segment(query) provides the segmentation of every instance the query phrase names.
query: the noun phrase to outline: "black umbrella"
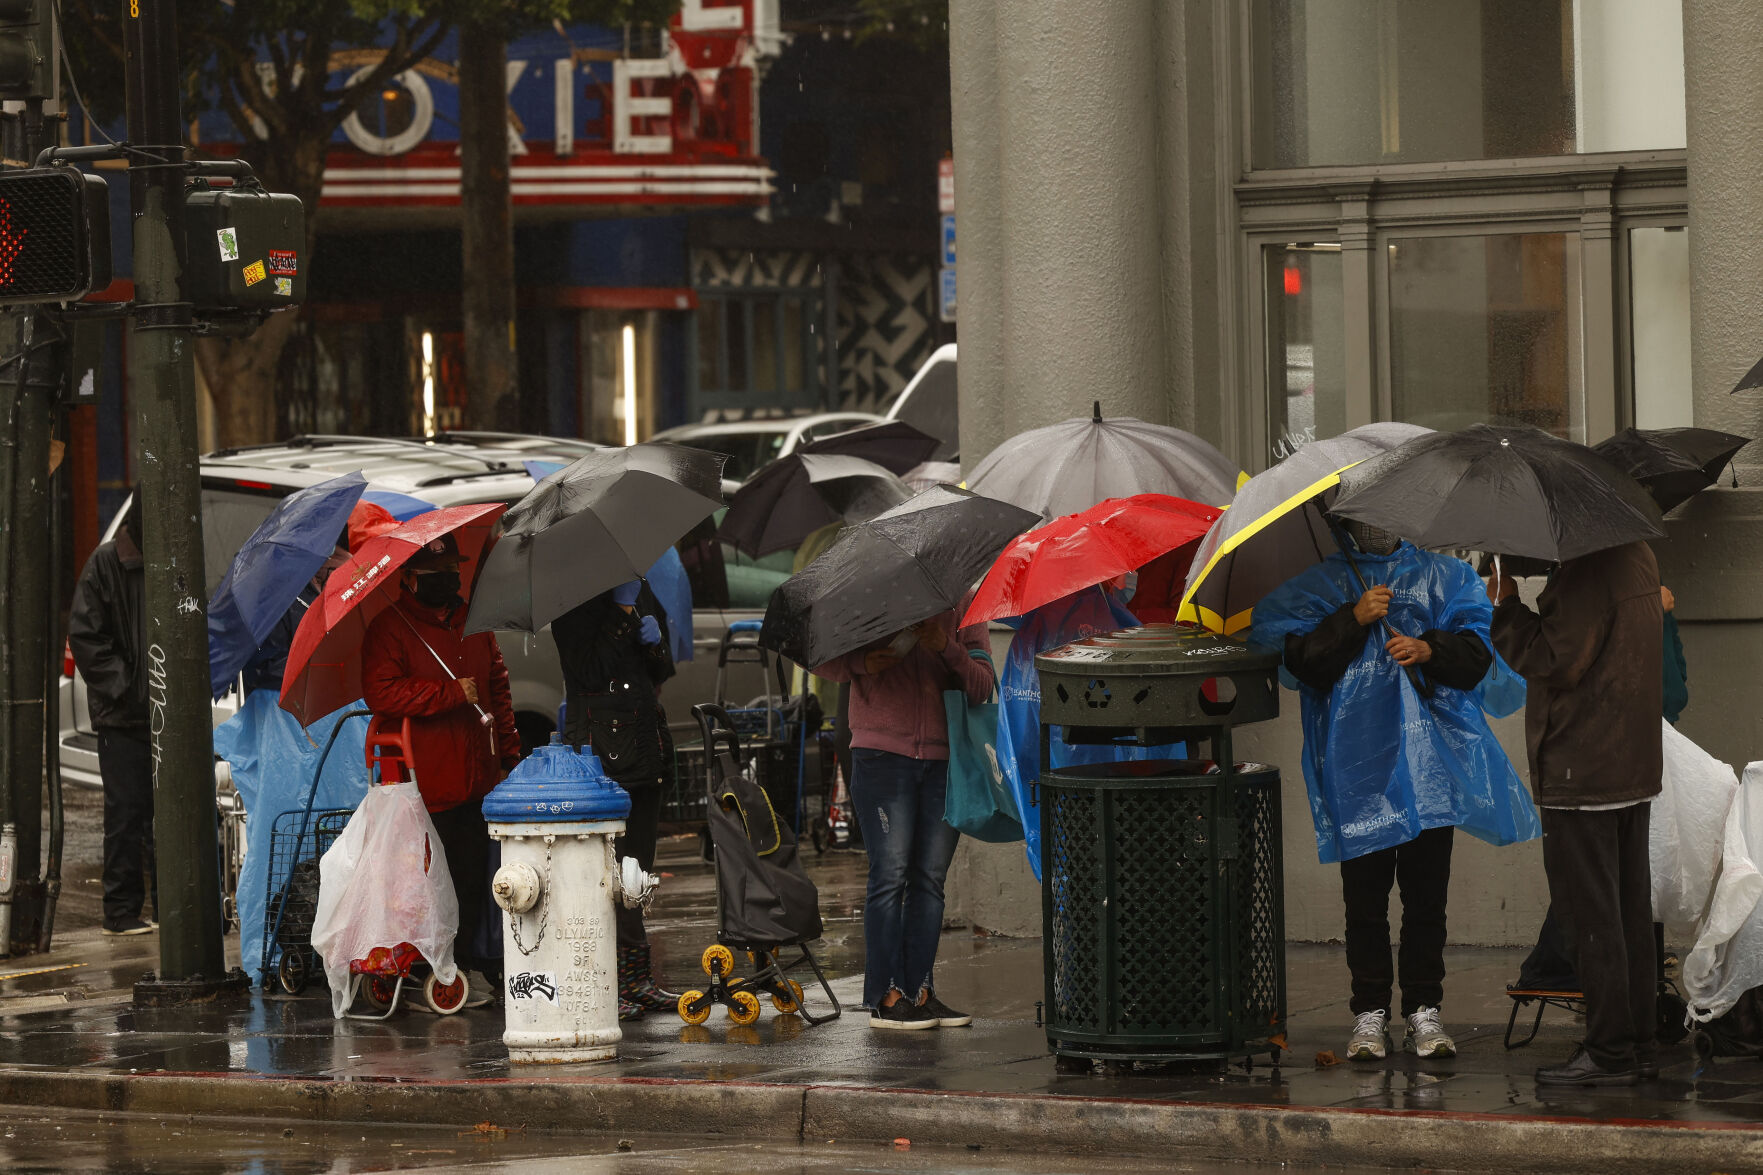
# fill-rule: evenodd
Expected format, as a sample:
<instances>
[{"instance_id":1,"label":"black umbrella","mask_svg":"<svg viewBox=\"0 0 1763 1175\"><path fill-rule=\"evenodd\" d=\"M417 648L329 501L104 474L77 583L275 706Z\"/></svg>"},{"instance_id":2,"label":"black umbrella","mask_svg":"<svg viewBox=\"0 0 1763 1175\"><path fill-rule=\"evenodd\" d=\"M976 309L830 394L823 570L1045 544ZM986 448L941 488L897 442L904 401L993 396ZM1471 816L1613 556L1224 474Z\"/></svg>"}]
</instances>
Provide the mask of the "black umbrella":
<instances>
[{"instance_id":1,"label":"black umbrella","mask_svg":"<svg viewBox=\"0 0 1763 1175\"><path fill-rule=\"evenodd\" d=\"M1009 540L1041 521L1032 511L941 484L872 519L847 528L824 553L778 588L770 602L759 641L802 665L814 667L875 642L940 613L957 608Z\"/></svg>"},{"instance_id":2,"label":"black umbrella","mask_svg":"<svg viewBox=\"0 0 1763 1175\"><path fill-rule=\"evenodd\" d=\"M1662 511L1669 511L1719 480L1721 471L1751 438L1704 428L1678 428L1651 430L1629 428L1592 447L1648 489Z\"/></svg>"},{"instance_id":3,"label":"black umbrella","mask_svg":"<svg viewBox=\"0 0 1763 1175\"><path fill-rule=\"evenodd\" d=\"M811 533L836 521L854 522L868 519L908 500L912 495L903 482L886 468L865 458L800 450L768 464L734 492L717 536L754 558L797 547Z\"/></svg>"},{"instance_id":4,"label":"black umbrella","mask_svg":"<svg viewBox=\"0 0 1763 1175\"><path fill-rule=\"evenodd\" d=\"M934 456L942 444L939 440L903 421L882 421L821 438L799 447L796 451L817 454L838 454L862 458L880 465L896 475L903 475Z\"/></svg>"},{"instance_id":5,"label":"black umbrella","mask_svg":"<svg viewBox=\"0 0 1763 1175\"><path fill-rule=\"evenodd\" d=\"M1759 388L1763 388L1763 359L1760 359L1741 379L1732 390L1735 393Z\"/></svg>"},{"instance_id":6,"label":"black umbrella","mask_svg":"<svg viewBox=\"0 0 1763 1175\"><path fill-rule=\"evenodd\" d=\"M502 536L491 550L474 585L466 627L468 633L507 628L534 632L574 607L619 584L643 575L670 545L721 506L720 479L724 456L667 444L651 443L594 452L547 476L502 516Z\"/></svg>"},{"instance_id":7,"label":"black umbrella","mask_svg":"<svg viewBox=\"0 0 1763 1175\"><path fill-rule=\"evenodd\" d=\"M1658 506L1639 484L1593 450L1531 427L1504 427L1483 424L1448 433L1431 433L1345 472L1332 512L1385 529L1426 548L1482 550L1560 562L1613 546L1663 536Z\"/></svg>"}]
</instances>

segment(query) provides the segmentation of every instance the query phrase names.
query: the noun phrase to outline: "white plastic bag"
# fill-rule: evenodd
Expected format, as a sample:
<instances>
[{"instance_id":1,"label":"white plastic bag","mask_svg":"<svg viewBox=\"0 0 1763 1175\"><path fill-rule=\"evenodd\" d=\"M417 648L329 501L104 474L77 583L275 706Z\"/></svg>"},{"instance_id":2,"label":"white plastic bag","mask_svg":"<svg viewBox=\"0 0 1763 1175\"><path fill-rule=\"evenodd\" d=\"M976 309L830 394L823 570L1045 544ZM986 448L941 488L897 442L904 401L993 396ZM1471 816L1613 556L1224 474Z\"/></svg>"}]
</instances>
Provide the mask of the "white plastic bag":
<instances>
[{"instance_id":1,"label":"white plastic bag","mask_svg":"<svg viewBox=\"0 0 1763 1175\"><path fill-rule=\"evenodd\" d=\"M1725 1014L1748 990L1763 985L1763 881L1756 862L1763 857L1763 763L1753 763L1746 767L1742 782L1725 820L1721 871L1706 915L1699 925L1696 946L1684 957L1682 972L1684 991L1691 1020L1704 1022Z\"/></svg>"},{"instance_id":2,"label":"white plastic bag","mask_svg":"<svg viewBox=\"0 0 1763 1175\"><path fill-rule=\"evenodd\" d=\"M365 958L377 947L393 948L407 941L420 952L442 984L452 983L457 973L452 950L459 923L458 907L443 849L414 781L371 787L335 843L321 858L320 891L312 938L313 947L323 959L335 1017L343 1017L350 999L350 963Z\"/></svg>"},{"instance_id":3,"label":"white plastic bag","mask_svg":"<svg viewBox=\"0 0 1763 1175\"><path fill-rule=\"evenodd\" d=\"M1661 718L1663 761L1662 791L1652 802L1650 816L1650 857L1654 918L1675 927L1687 928L1699 924L1707 911L1721 867L1728 814L1739 784L1733 768L1713 757Z\"/></svg>"}]
</instances>

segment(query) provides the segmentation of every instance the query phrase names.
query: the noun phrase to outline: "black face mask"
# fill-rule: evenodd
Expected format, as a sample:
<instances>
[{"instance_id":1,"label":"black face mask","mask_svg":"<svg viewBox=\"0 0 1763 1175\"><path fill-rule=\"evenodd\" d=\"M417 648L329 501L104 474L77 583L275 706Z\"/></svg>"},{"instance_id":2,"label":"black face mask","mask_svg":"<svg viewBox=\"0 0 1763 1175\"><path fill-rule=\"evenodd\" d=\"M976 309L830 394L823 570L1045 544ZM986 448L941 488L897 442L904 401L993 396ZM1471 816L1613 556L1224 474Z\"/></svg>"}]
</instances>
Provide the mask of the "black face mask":
<instances>
[{"instance_id":1,"label":"black face mask","mask_svg":"<svg viewBox=\"0 0 1763 1175\"><path fill-rule=\"evenodd\" d=\"M414 598L422 605L432 608L444 607L454 602L461 586L461 577L457 571L419 573L415 577Z\"/></svg>"}]
</instances>

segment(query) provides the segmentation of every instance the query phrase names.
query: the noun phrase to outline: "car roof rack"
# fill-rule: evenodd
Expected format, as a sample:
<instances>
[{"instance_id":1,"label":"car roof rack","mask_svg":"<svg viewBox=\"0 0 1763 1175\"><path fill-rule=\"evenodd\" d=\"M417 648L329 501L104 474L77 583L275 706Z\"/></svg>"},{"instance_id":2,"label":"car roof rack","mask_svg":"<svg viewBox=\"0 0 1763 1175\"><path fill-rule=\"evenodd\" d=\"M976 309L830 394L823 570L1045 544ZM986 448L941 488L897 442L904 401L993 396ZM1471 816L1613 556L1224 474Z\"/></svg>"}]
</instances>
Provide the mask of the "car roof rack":
<instances>
[{"instance_id":1,"label":"car roof rack","mask_svg":"<svg viewBox=\"0 0 1763 1175\"><path fill-rule=\"evenodd\" d=\"M206 455L211 458L226 458L254 452L281 449L314 449L330 447L392 445L429 451L433 448L424 441L395 437L369 437L338 434L301 434L282 441L240 446L217 450ZM482 463L488 472L505 473L513 471L509 462L472 452L462 452L455 454ZM440 483L422 482L417 484L436 484Z\"/></svg>"}]
</instances>

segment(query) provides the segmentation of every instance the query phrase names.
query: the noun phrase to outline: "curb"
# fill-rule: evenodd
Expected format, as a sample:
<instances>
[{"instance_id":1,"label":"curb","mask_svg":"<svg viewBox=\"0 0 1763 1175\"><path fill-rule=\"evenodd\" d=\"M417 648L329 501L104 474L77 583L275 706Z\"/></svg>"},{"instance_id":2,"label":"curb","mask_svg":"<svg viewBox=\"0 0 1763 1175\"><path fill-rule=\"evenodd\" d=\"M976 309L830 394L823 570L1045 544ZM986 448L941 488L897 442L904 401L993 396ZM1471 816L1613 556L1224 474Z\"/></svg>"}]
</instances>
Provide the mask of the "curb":
<instances>
[{"instance_id":1,"label":"curb","mask_svg":"<svg viewBox=\"0 0 1763 1175\"><path fill-rule=\"evenodd\" d=\"M956 1093L894 1088L580 1077L442 1082L350 1081L174 1074L95 1074L0 1069L0 1104L166 1115L219 1116L363 1124L460 1126L483 1121L559 1132L705 1136L775 1142L884 1141L906 1136L916 1143L1006 1150L1100 1152L1197 1159L1524 1172L1649 1173L1682 1169L1763 1173L1763 1129L1737 1124L1612 1121L1365 1109L1312 1109L1025 1094Z\"/></svg>"}]
</instances>

